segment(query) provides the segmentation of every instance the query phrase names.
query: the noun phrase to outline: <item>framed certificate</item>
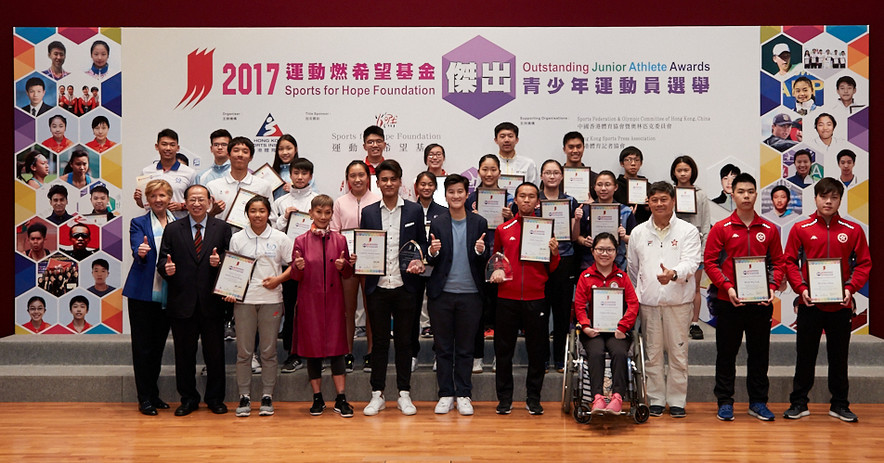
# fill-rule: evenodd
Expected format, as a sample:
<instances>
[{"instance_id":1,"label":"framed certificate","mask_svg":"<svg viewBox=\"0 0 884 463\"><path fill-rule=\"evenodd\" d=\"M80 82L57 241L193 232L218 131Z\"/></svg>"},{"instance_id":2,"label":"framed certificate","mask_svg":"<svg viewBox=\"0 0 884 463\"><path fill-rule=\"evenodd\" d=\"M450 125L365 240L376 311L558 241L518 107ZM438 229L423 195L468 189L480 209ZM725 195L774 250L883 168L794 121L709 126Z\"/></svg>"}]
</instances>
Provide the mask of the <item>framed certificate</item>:
<instances>
[{"instance_id":1,"label":"framed certificate","mask_svg":"<svg viewBox=\"0 0 884 463\"><path fill-rule=\"evenodd\" d=\"M109 221L107 213L102 213L98 214L87 214L83 217L88 221L86 222L92 223L100 227L104 225Z\"/></svg>"},{"instance_id":2,"label":"framed certificate","mask_svg":"<svg viewBox=\"0 0 884 463\"><path fill-rule=\"evenodd\" d=\"M734 264L735 288L738 298L745 303L751 303L766 302L770 297L770 292L766 258L765 256L749 256L745 257L733 257Z\"/></svg>"},{"instance_id":3,"label":"framed certificate","mask_svg":"<svg viewBox=\"0 0 884 463\"><path fill-rule=\"evenodd\" d=\"M648 179L628 179L627 191L628 195L628 204L647 204L647 197Z\"/></svg>"},{"instance_id":4,"label":"framed certificate","mask_svg":"<svg viewBox=\"0 0 884 463\"><path fill-rule=\"evenodd\" d=\"M354 251L351 252L357 255L356 264L354 270L354 274L367 275L382 276L386 274L386 231L372 230L356 229L354 232Z\"/></svg>"},{"instance_id":5,"label":"framed certificate","mask_svg":"<svg viewBox=\"0 0 884 463\"><path fill-rule=\"evenodd\" d=\"M570 241L571 227L570 200L545 200L541 201L541 216L545 218L549 218L554 220L554 235L558 241Z\"/></svg>"},{"instance_id":6,"label":"framed certificate","mask_svg":"<svg viewBox=\"0 0 884 463\"><path fill-rule=\"evenodd\" d=\"M146 174L148 175L143 175L136 177L136 188L140 190L144 194L146 187L147 183L157 177L158 179L159 175L155 174ZM146 197L143 197L143 201L146 206L147 204Z\"/></svg>"},{"instance_id":7,"label":"framed certificate","mask_svg":"<svg viewBox=\"0 0 884 463\"><path fill-rule=\"evenodd\" d=\"M287 224L286 232L289 237L293 239L310 230L313 222L309 214L298 211L299 212L292 212L289 216Z\"/></svg>"},{"instance_id":8,"label":"framed certificate","mask_svg":"<svg viewBox=\"0 0 884 463\"><path fill-rule=\"evenodd\" d=\"M447 177L448 176L437 176L436 179L437 187L433 195L433 201L439 204L447 207L447 201L445 196L445 192L444 183Z\"/></svg>"},{"instance_id":9,"label":"framed certificate","mask_svg":"<svg viewBox=\"0 0 884 463\"><path fill-rule=\"evenodd\" d=\"M520 248L520 260L524 261L543 262L551 262L549 242L553 235L554 219L538 217L523 217Z\"/></svg>"},{"instance_id":10,"label":"framed certificate","mask_svg":"<svg viewBox=\"0 0 884 463\"><path fill-rule=\"evenodd\" d=\"M608 232L615 236L619 242L620 208L619 204L590 204L590 231L593 237L602 232Z\"/></svg>"},{"instance_id":11,"label":"framed certificate","mask_svg":"<svg viewBox=\"0 0 884 463\"><path fill-rule=\"evenodd\" d=\"M249 221L245 210L245 206L249 200L258 194L245 189L239 189L233 201L227 205L227 213L226 222L232 225L243 229L249 226Z\"/></svg>"},{"instance_id":12,"label":"framed certificate","mask_svg":"<svg viewBox=\"0 0 884 463\"><path fill-rule=\"evenodd\" d=\"M840 259L830 258L821 258L819 259L808 259L806 264L809 282L809 291L810 301L815 304L820 303L841 303L844 299L844 287L841 269L841 263Z\"/></svg>"},{"instance_id":13,"label":"framed certificate","mask_svg":"<svg viewBox=\"0 0 884 463\"><path fill-rule=\"evenodd\" d=\"M516 190L520 184L524 182L525 176L523 175L501 174L498 180L498 188L504 189L514 198L516 194Z\"/></svg>"},{"instance_id":14,"label":"framed certificate","mask_svg":"<svg viewBox=\"0 0 884 463\"><path fill-rule=\"evenodd\" d=\"M227 251L220 265L213 292L223 297L232 296L239 302L243 301L250 281L256 259Z\"/></svg>"},{"instance_id":15,"label":"framed certificate","mask_svg":"<svg viewBox=\"0 0 884 463\"><path fill-rule=\"evenodd\" d=\"M564 167L564 192L578 200L580 202L584 202L588 201L591 188L591 171L589 167Z\"/></svg>"},{"instance_id":16,"label":"framed certificate","mask_svg":"<svg viewBox=\"0 0 884 463\"><path fill-rule=\"evenodd\" d=\"M346 229L339 232L345 238L347 246L348 253L355 254L355 229Z\"/></svg>"},{"instance_id":17,"label":"framed certificate","mask_svg":"<svg viewBox=\"0 0 884 463\"><path fill-rule=\"evenodd\" d=\"M256 177L260 178L270 184L272 190L275 190L286 183L278 173L273 170L269 163L265 163L251 174Z\"/></svg>"},{"instance_id":18,"label":"framed certificate","mask_svg":"<svg viewBox=\"0 0 884 463\"><path fill-rule=\"evenodd\" d=\"M624 288L597 287L592 289L592 298L590 318L592 328L598 331L612 333L617 330L618 325L624 314L625 304L625 293Z\"/></svg>"},{"instance_id":19,"label":"framed certificate","mask_svg":"<svg viewBox=\"0 0 884 463\"><path fill-rule=\"evenodd\" d=\"M504 222L502 214L503 207L506 207L506 190L502 188L492 189L494 188L481 188L477 190L477 202L476 207L479 214L486 219L488 225L488 229L495 229Z\"/></svg>"},{"instance_id":20,"label":"framed certificate","mask_svg":"<svg viewBox=\"0 0 884 463\"><path fill-rule=\"evenodd\" d=\"M675 212L680 213L693 214L697 214L697 202L696 189L693 187L675 187L676 198Z\"/></svg>"}]
</instances>

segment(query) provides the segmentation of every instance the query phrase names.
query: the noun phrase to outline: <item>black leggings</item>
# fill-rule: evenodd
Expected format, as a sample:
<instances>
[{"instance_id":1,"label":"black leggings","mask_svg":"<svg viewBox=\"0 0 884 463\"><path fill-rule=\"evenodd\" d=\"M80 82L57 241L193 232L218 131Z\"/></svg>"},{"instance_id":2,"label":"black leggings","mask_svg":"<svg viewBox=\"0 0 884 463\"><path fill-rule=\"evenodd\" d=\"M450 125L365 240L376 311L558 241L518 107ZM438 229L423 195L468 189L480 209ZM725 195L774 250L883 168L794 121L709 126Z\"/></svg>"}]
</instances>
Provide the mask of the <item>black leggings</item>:
<instances>
[{"instance_id":1,"label":"black leggings","mask_svg":"<svg viewBox=\"0 0 884 463\"><path fill-rule=\"evenodd\" d=\"M319 379L321 376L323 358L306 358L307 362L307 369L309 380ZM337 356L329 357L332 373L334 376L345 374L345 364L344 355L339 355Z\"/></svg>"}]
</instances>

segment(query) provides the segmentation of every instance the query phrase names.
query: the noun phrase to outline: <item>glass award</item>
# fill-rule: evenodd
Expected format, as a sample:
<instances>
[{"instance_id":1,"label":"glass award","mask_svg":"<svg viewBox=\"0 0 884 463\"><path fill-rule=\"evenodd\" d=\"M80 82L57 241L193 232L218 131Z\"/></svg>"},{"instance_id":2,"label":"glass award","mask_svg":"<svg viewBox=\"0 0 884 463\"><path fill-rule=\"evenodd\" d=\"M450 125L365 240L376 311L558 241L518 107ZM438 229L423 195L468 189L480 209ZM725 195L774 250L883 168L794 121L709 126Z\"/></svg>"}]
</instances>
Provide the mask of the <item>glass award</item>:
<instances>
[{"instance_id":1,"label":"glass award","mask_svg":"<svg viewBox=\"0 0 884 463\"><path fill-rule=\"evenodd\" d=\"M410 240L400 248L399 253L400 271L403 273L416 273L414 272L408 272L412 262L416 260L426 265L426 260L419 244L415 240Z\"/></svg>"},{"instance_id":2,"label":"glass award","mask_svg":"<svg viewBox=\"0 0 884 463\"><path fill-rule=\"evenodd\" d=\"M511 281L513 278L513 272L512 267L507 257L502 252L497 252L490 258L486 267L485 277L487 282L491 282L493 274L494 275L502 277L502 281Z\"/></svg>"}]
</instances>

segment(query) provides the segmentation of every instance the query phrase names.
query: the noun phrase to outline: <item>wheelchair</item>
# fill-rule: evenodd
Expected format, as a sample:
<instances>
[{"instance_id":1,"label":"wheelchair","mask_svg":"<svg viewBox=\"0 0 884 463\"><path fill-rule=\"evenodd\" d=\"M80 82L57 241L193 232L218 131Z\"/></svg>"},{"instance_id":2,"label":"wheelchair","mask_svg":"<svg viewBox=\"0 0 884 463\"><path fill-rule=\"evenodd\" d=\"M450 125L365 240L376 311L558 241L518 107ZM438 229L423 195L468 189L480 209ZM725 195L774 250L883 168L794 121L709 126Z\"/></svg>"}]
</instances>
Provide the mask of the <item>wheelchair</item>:
<instances>
[{"instance_id":1,"label":"wheelchair","mask_svg":"<svg viewBox=\"0 0 884 463\"><path fill-rule=\"evenodd\" d=\"M591 406L593 399L590 390L590 378L585 350L579 340L579 331L574 327L569 333L566 341L565 368L562 393L562 412L572 414L577 423L586 424L592 420ZM642 338L637 328L633 331L632 341L628 351L627 365L628 375L628 391L623 397L624 403L629 403L629 409L621 411L621 415L630 414L637 425L649 420L650 411L648 404L645 372L645 352ZM605 385L602 392L609 402L611 397L610 380L610 355L606 353Z\"/></svg>"}]
</instances>

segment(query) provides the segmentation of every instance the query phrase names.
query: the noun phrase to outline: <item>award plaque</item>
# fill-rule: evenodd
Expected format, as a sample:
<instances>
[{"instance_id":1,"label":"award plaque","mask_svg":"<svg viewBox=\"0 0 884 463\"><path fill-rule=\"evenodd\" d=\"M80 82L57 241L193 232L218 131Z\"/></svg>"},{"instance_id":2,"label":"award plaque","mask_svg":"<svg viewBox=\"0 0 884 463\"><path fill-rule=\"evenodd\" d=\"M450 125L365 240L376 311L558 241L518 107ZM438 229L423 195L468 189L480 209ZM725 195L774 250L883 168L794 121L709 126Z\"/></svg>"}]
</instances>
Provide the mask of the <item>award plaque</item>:
<instances>
[{"instance_id":1,"label":"award plaque","mask_svg":"<svg viewBox=\"0 0 884 463\"><path fill-rule=\"evenodd\" d=\"M648 179L628 179L628 204L647 204L647 197Z\"/></svg>"},{"instance_id":2,"label":"award plaque","mask_svg":"<svg viewBox=\"0 0 884 463\"><path fill-rule=\"evenodd\" d=\"M513 197L515 197L518 186L524 182L525 176L521 175L501 174L498 180L498 188L504 189Z\"/></svg>"},{"instance_id":3,"label":"award plaque","mask_svg":"<svg viewBox=\"0 0 884 463\"><path fill-rule=\"evenodd\" d=\"M350 254L355 254L355 229L346 229L339 232L346 239L347 249Z\"/></svg>"},{"instance_id":4,"label":"award plaque","mask_svg":"<svg viewBox=\"0 0 884 463\"><path fill-rule=\"evenodd\" d=\"M258 194L245 189L239 189L233 201L227 205L226 212L226 222L232 225L243 229L249 226L249 221L245 211L245 207L249 200Z\"/></svg>"},{"instance_id":5,"label":"award plaque","mask_svg":"<svg viewBox=\"0 0 884 463\"><path fill-rule=\"evenodd\" d=\"M419 244L414 240L410 240L401 247L398 254L400 267L400 271L403 273L416 273L408 271L411 267L413 261L417 261L425 265L427 263L421 248Z\"/></svg>"},{"instance_id":6,"label":"award plaque","mask_svg":"<svg viewBox=\"0 0 884 463\"><path fill-rule=\"evenodd\" d=\"M223 297L232 296L239 302L243 301L249 284L256 260L245 256L229 252L224 253L224 257L220 265L213 292Z\"/></svg>"},{"instance_id":7,"label":"award plaque","mask_svg":"<svg viewBox=\"0 0 884 463\"><path fill-rule=\"evenodd\" d=\"M495 229L504 222L503 218L502 211L506 206L506 190L502 188L493 189L487 188L479 188L477 191L477 197L476 210L487 222L489 231Z\"/></svg>"},{"instance_id":8,"label":"award plaque","mask_svg":"<svg viewBox=\"0 0 884 463\"><path fill-rule=\"evenodd\" d=\"M301 212L292 212L289 216L287 224L286 233L289 237L293 239L310 230L313 222L309 214Z\"/></svg>"},{"instance_id":9,"label":"award plaque","mask_svg":"<svg viewBox=\"0 0 884 463\"><path fill-rule=\"evenodd\" d=\"M571 229L571 219L570 200L566 199L562 200L541 200L541 216L545 218L550 218L554 220L554 235L558 241L570 241Z\"/></svg>"},{"instance_id":10,"label":"award plaque","mask_svg":"<svg viewBox=\"0 0 884 463\"><path fill-rule=\"evenodd\" d=\"M612 333L617 330L618 325L625 312L625 293L623 288L597 287L592 289L592 299L590 319L592 328L600 332Z\"/></svg>"},{"instance_id":11,"label":"award plaque","mask_svg":"<svg viewBox=\"0 0 884 463\"><path fill-rule=\"evenodd\" d=\"M278 173L273 170L269 163L265 163L251 174L254 176L260 178L267 182L271 187L271 191L274 191L286 183Z\"/></svg>"},{"instance_id":12,"label":"award plaque","mask_svg":"<svg viewBox=\"0 0 884 463\"><path fill-rule=\"evenodd\" d=\"M542 262L547 263L551 261L549 242L553 235L554 220L540 217L523 217L520 248L520 260L525 261Z\"/></svg>"},{"instance_id":13,"label":"award plaque","mask_svg":"<svg viewBox=\"0 0 884 463\"><path fill-rule=\"evenodd\" d=\"M620 240L619 234L620 220L620 208L619 204L590 204L590 231L593 237L603 232L607 232L612 234Z\"/></svg>"},{"instance_id":14,"label":"award plaque","mask_svg":"<svg viewBox=\"0 0 884 463\"><path fill-rule=\"evenodd\" d=\"M806 263L809 282L809 290L810 302L814 304L821 303L842 303L844 299L844 286L842 276L840 259L824 258L819 259L808 259Z\"/></svg>"},{"instance_id":15,"label":"award plaque","mask_svg":"<svg viewBox=\"0 0 884 463\"><path fill-rule=\"evenodd\" d=\"M766 256L750 256L746 257L734 257L735 289L738 297L742 303L754 303L765 302L770 299L770 292L768 274L766 260Z\"/></svg>"},{"instance_id":16,"label":"award plaque","mask_svg":"<svg viewBox=\"0 0 884 463\"><path fill-rule=\"evenodd\" d=\"M486 282L492 282L492 276L496 273L500 281L511 281L513 278L513 272L511 264L502 252L498 252L492 255L487 264L485 274Z\"/></svg>"},{"instance_id":17,"label":"award plaque","mask_svg":"<svg viewBox=\"0 0 884 463\"><path fill-rule=\"evenodd\" d=\"M695 214L698 212L696 189L693 187L675 187L676 195L676 200L675 213Z\"/></svg>"},{"instance_id":18,"label":"award plaque","mask_svg":"<svg viewBox=\"0 0 884 463\"><path fill-rule=\"evenodd\" d=\"M352 253L357 255L356 264L354 268L354 274L367 275L382 276L386 274L386 231L356 229L354 232L354 250Z\"/></svg>"},{"instance_id":19,"label":"award plaque","mask_svg":"<svg viewBox=\"0 0 884 463\"><path fill-rule=\"evenodd\" d=\"M591 189L591 171L589 167L564 167L564 176L563 178L565 194L572 196L580 202L585 202L589 200L589 196Z\"/></svg>"}]
</instances>

